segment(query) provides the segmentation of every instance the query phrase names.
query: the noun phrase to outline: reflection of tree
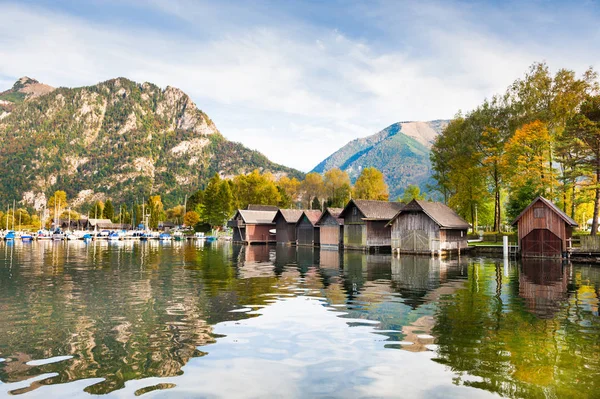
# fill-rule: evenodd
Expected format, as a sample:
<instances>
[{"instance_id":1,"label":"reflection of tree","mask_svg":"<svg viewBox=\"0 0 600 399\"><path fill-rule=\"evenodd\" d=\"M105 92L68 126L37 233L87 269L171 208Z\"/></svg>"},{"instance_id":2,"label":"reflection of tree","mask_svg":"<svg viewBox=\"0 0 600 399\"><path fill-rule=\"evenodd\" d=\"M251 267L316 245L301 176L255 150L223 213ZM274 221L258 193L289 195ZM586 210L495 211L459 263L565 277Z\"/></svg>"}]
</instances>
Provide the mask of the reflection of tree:
<instances>
[{"instance_id":1,"label":"reflection of tree","mask_svg":"<svg viewBox=\"0 0 600 399\"><path fill-rule=\"evenodd\" d=\"M434 330L439 348L437 361L447 365L460 375L455 382L461 383L463 373L481 377L481 382L463 381L462 383L511 397L585 397L600 388L600 383L590 370L597 370L600 365L600 342L597 336L600 323L595 315L581 309L571 298L552 314L544 313L549 319L542 319L527 311L527 298L525 304L515 296L506 296L503 292L511 293L520 292L518 270L513 268L509 286L498 287L497 271L500 265L480 265L473 263L469 270L469 278L466 286L439 303ZM502 297L514 298L499 304ZM526 287L525 291L529 294L531 290Z\"/></svg>"},{"instance_id":2,"label":"reflection of tree","mask_svg":"<svg viewBox=\"0 0 600 399\"><path fill-rule=\"evenodd\" d=\"M33 251L20 251L14 263L20 266L9 270L0 266L0 308L3 318L0 328L0 352L11 361L0 364L0 380L7 382L20 381L45 372L58 372L57 376L41 383L61 383L85 378L102 377L105 381L87 388L88 393L101 394L121 388L127 380L156 376L162 377L178 375L189 359L204 354L196 348L214 342L211 323L248 317L242 313L230 313L231 309L247 304L265 304L265 293L273 292L276 278L272 275L240 279L238 268L231 261L231 249L198 249L188 245L110 245L98 242L85 247L83 243L61 243L57 244L42 243ZM34 367L24 364L30 360L73 354L73 359L57 363Z\"/></svg>"}]
</instances>

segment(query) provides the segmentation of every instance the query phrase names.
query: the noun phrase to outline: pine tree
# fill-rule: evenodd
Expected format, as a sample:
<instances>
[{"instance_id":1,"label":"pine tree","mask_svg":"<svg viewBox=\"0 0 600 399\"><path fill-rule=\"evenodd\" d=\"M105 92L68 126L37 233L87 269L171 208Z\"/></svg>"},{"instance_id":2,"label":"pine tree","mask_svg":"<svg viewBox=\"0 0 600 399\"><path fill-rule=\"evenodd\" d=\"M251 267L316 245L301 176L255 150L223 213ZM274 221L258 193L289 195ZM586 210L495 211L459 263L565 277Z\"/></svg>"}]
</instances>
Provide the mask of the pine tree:
<instances>
[{"instance_id":1,"label":"pine tree","mask_svg":"<svg viewBox=\"0 0 600 399\"><path fill-rule=\"evenodd\" d=\"M110 219L112 222L115 216L114 211L114 207L111 200L107 200L104 206L104 218L109 219Z\"/></svg>"}]
</instances>

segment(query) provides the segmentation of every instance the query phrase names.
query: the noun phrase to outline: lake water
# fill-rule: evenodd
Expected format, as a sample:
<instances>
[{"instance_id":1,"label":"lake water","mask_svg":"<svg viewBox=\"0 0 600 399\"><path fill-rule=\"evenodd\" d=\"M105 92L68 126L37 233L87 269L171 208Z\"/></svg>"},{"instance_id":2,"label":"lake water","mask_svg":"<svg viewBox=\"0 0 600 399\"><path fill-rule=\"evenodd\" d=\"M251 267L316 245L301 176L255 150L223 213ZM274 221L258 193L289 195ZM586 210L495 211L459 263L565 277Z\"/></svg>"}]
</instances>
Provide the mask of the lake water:
<instances>
[{"instance_id":1,"label":"lake water","mask_svg":"<svg viewBox=\"0 0 600 399\"><path fill-rule=\"evenodd\" d=\"M434 259L422 257L341 253L301 248L252 246L244 247L228 244L101 242L39 242L28 244L0 244L0 396L19 395L26 397L89 397L92 393L112 397L277 397L295 398L326 397L483 398L487 397L544 398L600 398L600 319L599 314L600 266L561 264L553 261L517 263L488 258Z\"/></svg>"}]
</instances>

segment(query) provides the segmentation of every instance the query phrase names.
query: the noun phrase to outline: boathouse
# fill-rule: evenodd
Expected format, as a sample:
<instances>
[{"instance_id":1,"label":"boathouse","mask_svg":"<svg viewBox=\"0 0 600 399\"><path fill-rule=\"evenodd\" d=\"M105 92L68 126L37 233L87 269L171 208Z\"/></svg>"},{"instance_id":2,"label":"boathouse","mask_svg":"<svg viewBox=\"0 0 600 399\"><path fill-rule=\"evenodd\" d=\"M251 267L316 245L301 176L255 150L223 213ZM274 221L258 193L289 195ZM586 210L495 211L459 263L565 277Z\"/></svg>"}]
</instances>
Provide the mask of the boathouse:
<instances>
[{"instance_id":1,"label":"boathouse","mask_svg":"<svg viewBox=\"0 0 600 399\"><path fill-rule=\"evenodd\" d=\"M273 221L276 227L276 243L282 245L296 245L296 225L303 213L303 210L289 209L279 209Z\"/></svg>"},{"instance_id":2,"label":"boathouse","mask_svg":"<svg viewBox=\"0 0 600 399\"><path fill-rule=\"evenodd\" d=\"M391 244L393 252L419 254L457 252L468 247L467 236L470 225L452 209L442 203L414 199L400 210L388 224L391 228Z\"/></svg>"},{"instance_id":3,"label":"boathouse","mask_svg":"<svg viewBox=\"0 0 600 399\"><path fill-rule=\"evenodd\" d=\"M227 224L233 231L233 242L247 244L266 244L275 242L275 232L273 231L275 227L273 220L277 211L238 210L234 216Z\"/></svg>"},{"instance_id":4,"label":"boathouse","mask_svg":"<svg viewBox=\"0 0 600 399\"><path fill-rule=\"evenodd\" d=\"M320 245L322 249L340 249L343 245L343 234L344 220L340 216L343 209L341 208L327 208L322 214L316 224L320 229Z\"/></svg>"},{"instance_id":5,"label":"boathouse","mask_svg":"<svg viewBox=\"0 0 600 399\"><path fill-rule=\"evenodd\" d=\"M529 205L523 211L512 223L513 226L517 225L518 231L518 244L521 256L526 257L557 258L564 256L568 248L568 241L571 237L573 228L579 226L576 222L568 216L550 201L540 196Z\"/></svg>"},{"instance_id":6,"label":"boathouse","mask_svg":"<svg viewBox=\"0 0 600 399\"><path fill-rule=\"evenodd\" d=\"M320 228L316 224L320 217L322 212L318 210L304 210L296 225L297 246L320 246Z\"/></svg>"},{"instance_id":7,"label":"boathouse","mask_svg":"<svg viewBox=\"0 0 600 399\"><path fill-rule=\"evenodd\" d=\"M373 250L387 249L391 248L391 229L387 225L389 222L403 206L403 204L396 202L369 200L350 200L338 217L343 219L344 226L343 231L343 245L345 249L355 249L368 251Z\"/></svg>"}]
</instances>

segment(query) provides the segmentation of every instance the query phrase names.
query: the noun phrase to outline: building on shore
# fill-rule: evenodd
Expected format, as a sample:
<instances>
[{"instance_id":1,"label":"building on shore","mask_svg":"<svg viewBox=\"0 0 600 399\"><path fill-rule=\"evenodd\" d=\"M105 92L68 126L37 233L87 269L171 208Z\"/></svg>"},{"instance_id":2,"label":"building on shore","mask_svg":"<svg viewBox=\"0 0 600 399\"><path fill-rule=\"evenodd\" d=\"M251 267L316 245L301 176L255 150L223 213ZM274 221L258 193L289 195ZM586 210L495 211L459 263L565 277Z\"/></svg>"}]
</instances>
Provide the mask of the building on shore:
<instances>
[{"instance_id":1,"label":"building on shore","mask_svg":"<svg viewBox=\"0 0 600 399\"><path fill-rule=\"evenodd\" d=\"M339 216L343 221L344 225L343 232L343 243L344 249L370 251L391 250L391 228L387 225L403 206L403 204L396 202L369 200L353 200L349 201Z\"/></svg>"},{"instance_id":2,"label":"building on shore","mask_svg":"<svg viewBox=\"0 0 600 399\"><path fill-rule=\"evenodd\" d=\"M326 208L319 219L316 224L320 229L320 245L322 249L338 249L343 247L343 237L344 219L339 217L343 209L341 208Z\"/></svg>"},{"instance_id":3,"label":"building on shore","mask_svg":"<svg viewBox=\"0 0 600 399\"><path fill-rule=\"evenodd\" d=\"M233 242L247 244L267 244L276 242L275 227L273 220L277 212L273 211L245 210L238 210L232 219L228 221L227 226L233 229Z\"/></svg>"},{"instance_id":4,"label":"building on shore","mask_svg":"<svg viewBox=\"0 0 600 399\"><path fill-rule=\"evenodd\" d=\"M439 254L459 251L468 248L467 237L468 230L471 226L453 210L443 203L420 200L413 200L398 212L388 224L391 228L391 243L393 252L419 254Z\"/></svg>"},{"instance_id":5,"label":"building on shore","mask_svg":"<svg viewBox=\"0 0 600 399\"><path fill-rule=\"evenodd\" d=\"M303 213L303 210L295 209L279 209L273 221L276 227L276 241L278 245L296 245L296 225Z\"/></svg>"},{"instance_id":6,"label":"building on shore","mask_svg":"<svg viewBox=\"0 0 600 399\"><path fill-rule=\"evenodd\" d=\"M304 210L296 225L297 246L320 246L320 228L316 224L322 213L320 210Z\"/></svg>"},{"instance_id":7,"label":"building on shore","mask_svg":"<svg viewBox=\"0 0 600 399\"><path fill-rule=\"evenodd\" d=\"M521 257L555 258L559 258L565 256L569 247L569 239L571 238L573 228L578 226L578 224L550 201L540 196L531 202L512 223L513 226L517 225L518 229L518 244L520 251Z\"/></svg>"}]
</instances>

